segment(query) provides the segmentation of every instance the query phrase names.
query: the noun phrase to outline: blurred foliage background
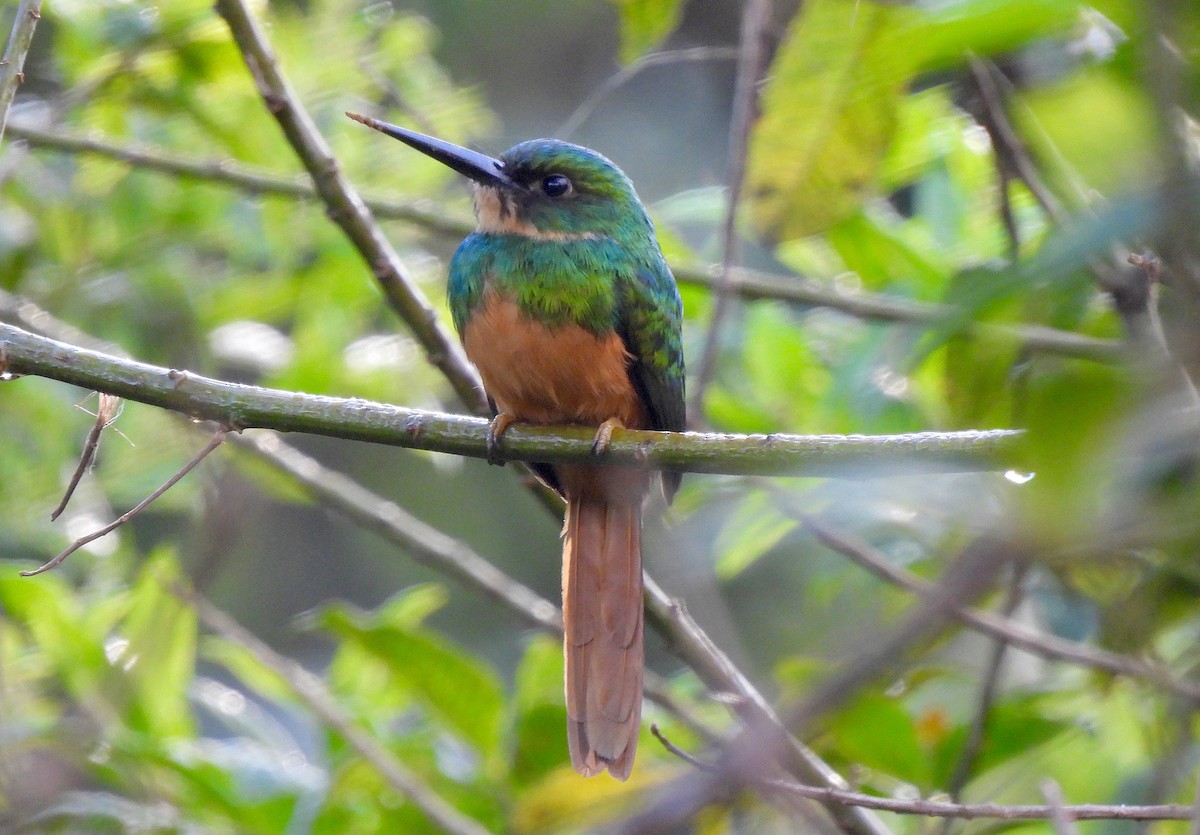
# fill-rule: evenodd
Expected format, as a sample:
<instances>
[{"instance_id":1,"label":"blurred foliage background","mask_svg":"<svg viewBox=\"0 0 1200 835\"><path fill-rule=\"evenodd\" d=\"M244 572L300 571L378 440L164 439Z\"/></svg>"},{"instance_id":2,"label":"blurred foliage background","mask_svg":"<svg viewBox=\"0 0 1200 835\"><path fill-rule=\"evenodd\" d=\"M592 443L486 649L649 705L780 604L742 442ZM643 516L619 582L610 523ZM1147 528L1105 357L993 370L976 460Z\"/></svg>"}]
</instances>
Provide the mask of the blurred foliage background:
<instances>
[{"instance_id":1,"label":"blurred foliage background","mask_svg":"<svg viewBox=\"0 0 1200 835\"><path fill-rule=\"evenodd\" d=\"M446 260L461 235L434 230L427 216L469 220L468 192L453 173L344 119L343 110L363 111L493 153L530 136L554 135L602 150L634 179L682 280L695 426L726 432L877 433L1014 426L1029 430L1020 467L1005 473L876 475L868 468L827 480L689 476L674 507L648 531L647 566L766 695L788 702L869 647L921 601L873 576L804 532L805 513L858 535L893 566L932 579L984 530L1021 540L1038 559L1009 567L990 601L1030 628L1145 660L1194 681L1200 625L1195 377L1200 369L1195 191L1200 13L1191 3L1049 0L811 0L771 4L738 216L742 266L775 275L774 290L736 296L718 332L712 377L697 379L716 297L707 265L721 262L742 3L674 0L309 0L253 4L288 77L351 180L368 194L412 201L426 220L384 220L384 229L430 298L443 307ZM236 637L205 631L175 585L192 585L265 641L319 675L345 712L452 805L491 831L574 832L628 814L667 780L690 769L645 732L632 781L579 780L568 767L558 642L314 500L277 469L226 447L132 522L39 578L17 576L144 498L204 443L178 416L128 402L63 517L48 521L73 470L96 401L65 385L25 377L0 386L0 827L7 831L418 832L438 829ZM301 171L209 0L53 0L45 6L0 156L0 319L64 333L38 310L148 362L266 386L456 411L463 407L384 303L369 271L317 203L160 170L71 145L77 139L269 172L291 184ZM1048 777L1075 803L1190 802L1196 777L1195 703L1162 686L994 647L980 635L949 628L898 674L848 699L804 736L833 767L871 793L1036 803ZM467 545L550 600L558 600L559 525L506 469L445 456L298 436L294 444ZM737 721L652 634L649 661L675 697L721 735ZM787 809L748 797L697 822L704 832L797 832ZM648 704L647 717L688 750L704 742L673 714ZM1047 830L1047 823L952 823L950 831ZM931 832L940 824L921 817L884 816L892 832ZM1018 323L1051 329L1038 345L1011 336ZM1125 256L1154 249L1165 261L1131 266ZM1134 832L1134 823L1099 822L1086 832ZM796 287L827 299L788 300Z\"/></svg>"}]
</instances>

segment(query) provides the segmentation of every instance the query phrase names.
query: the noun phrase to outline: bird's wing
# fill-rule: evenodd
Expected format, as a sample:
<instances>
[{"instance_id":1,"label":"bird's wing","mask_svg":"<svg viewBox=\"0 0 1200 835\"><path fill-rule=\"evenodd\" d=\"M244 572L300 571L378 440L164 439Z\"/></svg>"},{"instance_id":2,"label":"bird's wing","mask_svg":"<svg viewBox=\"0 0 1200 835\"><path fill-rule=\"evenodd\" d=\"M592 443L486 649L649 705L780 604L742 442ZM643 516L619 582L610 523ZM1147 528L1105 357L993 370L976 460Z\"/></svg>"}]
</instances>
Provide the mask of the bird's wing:
<instances>
[{"instance_id":1,"label":"bird's wing","mask_svg":"<svg viewBox=\"0 0 1200 835\"><path fill-rule=\"evenodd\" d=\"M665 260L659 259L617 279L616 301L617 330L633 359L630 369L630 377L650 415L655 429L682 432L686 427L684 383L684 362L682 348L682 306L677 286ZM664 486L669 498L679 484L679 474L668 473L664 475Z\"/></svg>"}]
</instances>

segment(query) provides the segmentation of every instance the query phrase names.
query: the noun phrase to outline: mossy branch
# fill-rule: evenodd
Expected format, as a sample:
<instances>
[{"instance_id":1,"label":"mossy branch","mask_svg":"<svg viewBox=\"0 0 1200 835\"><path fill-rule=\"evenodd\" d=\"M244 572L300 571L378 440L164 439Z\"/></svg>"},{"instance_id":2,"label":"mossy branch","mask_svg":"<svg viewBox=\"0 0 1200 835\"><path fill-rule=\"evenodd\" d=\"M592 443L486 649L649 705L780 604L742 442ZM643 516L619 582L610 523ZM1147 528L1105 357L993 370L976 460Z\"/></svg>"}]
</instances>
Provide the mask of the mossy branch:
<instances>
[{"instance_id":1,"label":"mossy branch","mask_svg":"<svg viewBox=\"0 0 1200 835\"><path fill-rule=\"evenodd\" d=\"M237 384L120 358L60 342L0 323L0 366L9 373L45 377L216 422L238 429L254 427L308 433L481 458L487 458L486 419L407 408L352 398L336 398ZM734 435L618 430L602 461L695 472L767 475L868 477L901 472L960 472L1005 469L1015 464L1021 432L1010 430L932 432L898 435ZM557 462L596 462L592 451L593 427L536 427L517 424L505 436L497 457L502 460Z\"/></svg>"}]
</instances>

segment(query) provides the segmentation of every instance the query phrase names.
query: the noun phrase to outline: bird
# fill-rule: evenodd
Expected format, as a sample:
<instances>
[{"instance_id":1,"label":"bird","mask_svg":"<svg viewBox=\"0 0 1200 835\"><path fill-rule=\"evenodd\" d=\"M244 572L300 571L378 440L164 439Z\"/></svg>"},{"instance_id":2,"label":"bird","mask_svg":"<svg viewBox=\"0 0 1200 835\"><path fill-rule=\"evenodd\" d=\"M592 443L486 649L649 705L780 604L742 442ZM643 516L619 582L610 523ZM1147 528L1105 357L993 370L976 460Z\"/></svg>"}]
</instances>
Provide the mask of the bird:
<instances>
[{"instance_id":1,"label":"bird","mask_svg":"<svg viewBox=\"0 0 1200 835\"><path fill-rule=\"evenodd\" d=\"M466 353L479 372L493 415L487 434L489 452L498 450L506 430L514 423L596 426L593 454L602 456L617 428L684 431L686 420L681 298L650 219L631 182L618 166L596 151L552 138L519 142L497 158L357 113L347 116L407 144L471 180L477 225L451 257L447 295L453 321ZM632 770L640 724L644 662L641 528L643 504L652 487L652 474L643 468L586 464L533 464L536 473L565 498L562 579L568 749L574 769L586 777L606 772L624 782ZM680 485L680 472L661 473L662 491L669 503Z\"/></svg>"}]
</instances>

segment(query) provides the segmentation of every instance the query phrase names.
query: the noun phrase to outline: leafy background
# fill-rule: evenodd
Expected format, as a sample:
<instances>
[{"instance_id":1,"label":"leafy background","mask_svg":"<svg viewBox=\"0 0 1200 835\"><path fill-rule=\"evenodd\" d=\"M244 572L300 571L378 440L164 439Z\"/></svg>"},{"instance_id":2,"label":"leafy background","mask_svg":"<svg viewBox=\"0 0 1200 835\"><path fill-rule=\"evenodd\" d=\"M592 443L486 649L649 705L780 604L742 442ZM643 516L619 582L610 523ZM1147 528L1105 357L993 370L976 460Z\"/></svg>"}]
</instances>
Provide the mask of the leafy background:
<instances>
[{"instance_id":1,"label":"leafy background","mask_svg":"<svg viewBox=\"0 0 1200 835\"><path fill-rule=\"evenodd\" d=\"M777 481L692 475L667 518L650 523L647 565L764 692L786 704L877 641L916 603L804 533L804 513L857 533L895 565L932 579L983 529L1019 532L1039 559L1013 572L1009 604L1022 623L1192 673L1198 659L1196 438L1168 395L1178 388L1097 284L1094 262L1113 263L1113 245L1155 243L1162 209L1147 196L1171 170L1161 128L1164 103L1148 69L1154 8L1132 0L962 0L911 4L814 0L774 8L740 214L744 265L830 292L957 306L923 325L872 321L824 305L759 299L734 302L696 425L726 432L867 433L1019 426L1030 431L1020 471L946 476L921 473ZM336 514L263 462L225 448L126 527L34 580L17 576L141 499L202 445L202 436L163 411L128 403L63 518L47 521L75 464L94 401L70 387L27 378L0 387L0 826L17 831L421 832L436 829L237 636L205 630L176 588L190 584L279 651L318 674L344 711L448 802L492 831L574 831L622 816L689 768L645 732L630 783L577 779L567 764L558 642ZM45 8L0 159L0 282L8 320L21 298L147 362L276 387L458 411L461 405L384 304L363 263L316 203L183 178L22 138L21 125L297 176L300 167L257 95L226 27L207 1L60 0ZM604 151L634 178L676 266L719 262L740 3L663 0L404 3L314 0L254 5L291 81L353 183L455 221L470 217L466 191L453 173L344 119L343 110L365 111L492 152L534 135L560 135ZM964 760L991 652L987 639L950 629L898 675L847 699L805 737L823 757L867 791L903 798L950 792L969 800L1038 803L1047 777L1074 803L1189 802L1195 777L1194 707L1158 687L1010 651L1003 661L982 747ZM293 443L465 544L550 599L558 599L558 525L506 470L454 457L295 437ZM1000 180L969 56L993 63L1014 125L1062 211L1056 219L1021 181L1009 186L1015 241L998 211ZM1040 324L1132 346L1127 363L1074 358L964 331L972 321ZM441 307L446 260L457 239L417 222L387 221L385 229L427 294ZM675 696L721 734L737 722L652 635L648 656ZM700 819L703 831L796 831L785 809L749 798ZM1197 102L1198 15L1183 5L1172 29L1184 104ZM685 345L693 369L709 336L713 290L685 281ZM703 742L673 715L649 704L646 712L678 745L701 752ZM1045 831L1047 825L977 821L952 829ZM893 832L933 831L925 818L884 816ZM688 59L646 61L647 53L698 48ZM1177 308L1180 286L1162 288L1166 313ZM1105 822L1088 831L1133 831L1133 824ZM1167 339L1190 326L1167 317Z\"/></svg>"}]
</instances>

